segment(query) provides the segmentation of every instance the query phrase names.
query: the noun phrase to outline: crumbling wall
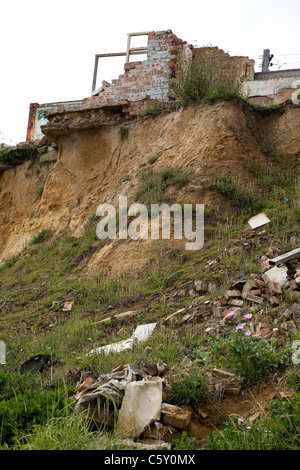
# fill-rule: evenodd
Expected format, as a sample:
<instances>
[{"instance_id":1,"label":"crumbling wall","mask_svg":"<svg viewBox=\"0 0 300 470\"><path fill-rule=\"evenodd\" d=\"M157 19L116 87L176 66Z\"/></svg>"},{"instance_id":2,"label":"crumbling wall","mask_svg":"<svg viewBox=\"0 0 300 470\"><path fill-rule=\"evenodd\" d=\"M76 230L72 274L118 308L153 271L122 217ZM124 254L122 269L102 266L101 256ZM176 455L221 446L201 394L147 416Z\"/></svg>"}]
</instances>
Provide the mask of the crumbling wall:
<instances>
[{"instance_id":1,"label":"crumbling wall","mask_svg":"<svg viewBox=\"0 0 300 470\"><path fill-rule=\"evenodd\" d=\"M28 126L27 141L31 141L41 137L40 123L45 117L49 119L50 115L55 116L55 121L65 122L67 127L71 118L66 114L77 112L86 113L87 119L92 110L109 107L129 118L134 117L143 112L153 103L164 101L174 98L170 85L171 80L175 78L178 70L178 63L183 56L192 60L208 51L212 51L216 58L215 66L225 70L233 69L239 80L252 80L254 76L254 61L246 57L232 57L217 47L211 47L195 48L179 38L170 30L154 32L148 33L147 57L146 61L124 63L124 73L110 83L104 82L99 92L90 97L80 101L61 103L53 103L41 105L35 103L31 105Z\"/></svg>"},{"instance_id":2,"label":"crumbling wall","mask_svg":"<svg viewBox=\"0 0 300 470\"><path fill-rule=\"evenodd\" d=\"M155 32L148 33L147 61L127 63L124 66L124 74L120 76L110 84L106 82L102 90L99 94L83 101L84 106L103 103L110 101L128 100L130 104L129 109L124 111L128 117L133 117L142 112L153 103L159 101L168 101L170 94L170 78L176 76L177 65L180 58L184 55L193 59L208 51L213 51L216 61L216 68L219 63L222 68L234 69L238 79L245 80L243 79L251 80L254 76L254 60L251 60L247 57L232 57L227 53L217 47L211 47L195 48L177 37L171 30Z\"/></svg>"},{"instance_id":3,"label":"crumbling wall","mask_svg":"<svg viewBox=\"0 0 300 470\"><path fill-rule=\"evenodd\" d=\"M244 83L244 91L248 97L248 101L259 106L266 106L276 104L280 104L290 100L295 104L300 104L300 99L298 98L300 89L300 69L294 69L290 70L286 70L280 71L255 73L254 78Z\"/></svg>"},{"instance_id":4,"label":"crumbling wall","mask_svg":"<svg viewBox=\"0 0 300 470\"><path fill-rule=\"evenodd\" d=\"M178 38L174 35L171 30L155 32L148 33L147 61L127 63L124 66L124 74L121 75L110 84L107 83L103 90L97 95L83 101L83 105L91 105L113 101L128 100L130 103L129 109L124 112L130 117L135 116L145 110L145 108L155 102L168 100L169 83L169 79L171 72L172 60L176 59L177 51L182 49L185 42Z\"/></svg>"}]
</instances>

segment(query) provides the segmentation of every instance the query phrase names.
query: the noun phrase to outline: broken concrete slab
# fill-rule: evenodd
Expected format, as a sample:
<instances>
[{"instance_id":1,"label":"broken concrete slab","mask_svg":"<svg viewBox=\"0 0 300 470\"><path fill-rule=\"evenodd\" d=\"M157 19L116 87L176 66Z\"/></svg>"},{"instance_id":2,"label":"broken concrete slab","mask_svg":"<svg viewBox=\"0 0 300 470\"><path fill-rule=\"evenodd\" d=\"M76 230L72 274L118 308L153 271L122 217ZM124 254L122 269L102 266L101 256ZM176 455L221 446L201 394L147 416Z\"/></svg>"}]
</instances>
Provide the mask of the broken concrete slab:
<instances>
[{"instance_id":1,"label":"broken concrete slab","mask_svg":"<svg viewBox=\"0 0 300 470\"><path fill-rule=\"evenodd\" d=\"M229 305L237 307L243 307L244 303L243 300L234 299L230 299L228 302Z\"/></svg>"},{"instance_id":2,"label":"broken concrete slab","mask_svg":"<svg viewBox=\"0 0 300 470\"><path fill-rule=\"evenodd\" d=\"M184 429L190 424L192 413L189 411L182 408L178 406L165 403L163 403L161 408L162 420L164 424L168 424L175 427L180 429Z\"/></svg>"},{"instance_id":3,"label":"broken concrete slab","mask_svg":"<svg viewBox=\"0 0 300 470\"><path fill-rule=\"evenodd\" d=\"M279 268L276 266L267 271L263 274L262 275L263 280L268 284L270 281L278 283L281 287L283 287L287 284L288 280L287 271L288 273L288 269L285 265Z\"/></svg>"},{"instance_id":4,"label":"broken concrete slab","mask_svg":"<svg viewBox=\"0 0 300 470\"><path fill-rule=\"evenodd\" d=\"M260 213L255 216L251 217L248 221L248 223L252 229L254 229L262 226L270 222L269 218L267 217L265 213Z\"/></svg>"},{"instance_id":5,"label":"broken concrete slab","mask_svg":"<svg viewBox=\"0 0 300 470\"><path fill-rule=\"evenodd\" d=\"M147 381L143 380L138 382L131 382L127 385L124 398L121 407L116 432L117 437L124 437L137 438L155 421L159 421L161 416L162 398L162 384L161 380L155 381Z\"/></svg>"}]
</instances>

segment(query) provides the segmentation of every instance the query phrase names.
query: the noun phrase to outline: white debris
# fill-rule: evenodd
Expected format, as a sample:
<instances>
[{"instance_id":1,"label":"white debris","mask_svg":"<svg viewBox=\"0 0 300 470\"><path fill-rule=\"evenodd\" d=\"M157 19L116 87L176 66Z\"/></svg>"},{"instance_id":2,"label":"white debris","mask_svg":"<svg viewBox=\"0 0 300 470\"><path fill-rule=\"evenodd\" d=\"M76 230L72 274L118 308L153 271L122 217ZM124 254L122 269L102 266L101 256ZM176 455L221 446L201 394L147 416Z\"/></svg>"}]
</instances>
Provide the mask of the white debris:
<instances>
[{"instance_id":1,"label":"white debris","mask_svg":"<svg viewBox=\"0 0 300 470\"><path fill-rule=\"evenodd\" d=\"M270 221L266 215L265 213L261 213L257 215L252 217L248 220L248 223L252 229L262 226L270 222Z\"/></svg>"},{"instance_id":2,"label":"white debris","mask_svg":"<svg viewBox=\"0 0 300 470\"><path fill-rule=\"evenodd\" d=\"M107 345L91 350L87 355L94 354L100 354L102 353L107 354L111 352L120 352L126 350L131 349L135 341L136 342L141 342L147 340L152 334L157 324L158 323L150 323L152 324L140 325L138 326L131 337L131 338Z\"/></svg>"},{"instance_id":3,"label":"white debris","mask_svg":"<svg viewBox=\"0 0 300 470\"><path fill-rule=\"evenodd\" d=\"M159 421L161 416L162 396L162 384L161 380L149 381L141 381L128 383L120 410L116 433L117 437L123 437L137 438L142 434L149 425L155 421Z\"/></svg>"},{"instance_id":4,"label":"white debris","mask_svg":"<svg viewBox=\"0 0 300 470\"><path fill-rule=\"evenodd\" d=\"M263 280L268 284L271 280L271 282L280 284L280 287L284 287L284 286L288 281L288 277L287 275L288 269L285 265L279 268L276 266L267 271L263 274L262 275Z\"/></svg>"}]
</instances>

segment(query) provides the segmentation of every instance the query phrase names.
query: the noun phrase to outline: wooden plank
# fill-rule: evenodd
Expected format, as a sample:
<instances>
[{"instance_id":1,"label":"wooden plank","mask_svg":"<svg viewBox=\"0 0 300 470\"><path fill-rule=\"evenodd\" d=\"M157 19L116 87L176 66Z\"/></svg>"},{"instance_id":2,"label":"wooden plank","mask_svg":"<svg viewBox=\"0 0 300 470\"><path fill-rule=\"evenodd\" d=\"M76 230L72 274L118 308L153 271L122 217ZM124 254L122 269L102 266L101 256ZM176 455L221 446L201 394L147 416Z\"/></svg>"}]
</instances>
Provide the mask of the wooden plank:
<instances>
[{"instance_id":1,"label":"wooden plank","mask_svg":"<svg viewBox=\"0 0 300 470\"><path fill-rule=\"evenodd\" d=\"M276 265L280 263L285 263L285 262L297 257L300 256L300 248L298 248L279 256L269 260L269 264L272 265Z\"/></svg>"}]
</instances>

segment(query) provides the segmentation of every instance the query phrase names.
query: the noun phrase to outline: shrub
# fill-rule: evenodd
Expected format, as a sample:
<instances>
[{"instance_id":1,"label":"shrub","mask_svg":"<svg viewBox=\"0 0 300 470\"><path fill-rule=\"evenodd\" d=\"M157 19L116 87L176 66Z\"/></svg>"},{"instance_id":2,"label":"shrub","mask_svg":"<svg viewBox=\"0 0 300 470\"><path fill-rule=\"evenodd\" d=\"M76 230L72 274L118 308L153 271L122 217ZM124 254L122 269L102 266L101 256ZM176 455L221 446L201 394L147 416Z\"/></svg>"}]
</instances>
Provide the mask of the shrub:
<instances>
[{"instance_id":1,"label":"shrub","mask_svg":"<svg viewBox=\"0 0 300 470\"><path fill-rule=\"evenodd\" d=\"M16 166L22 164L24 161L33 159L38 155L36 146L29 146L31 147L24 148L20 148L16 147L8 148L0 152L0 163Z\"/></svg>"},{"instance_id":2,"label":"shrub","mask_svg":"<svg viewBox=\"0 0 300 470\"><path fill-rule=\"evenodd\" d=\"M60 416L65 409L68 402L63 396L64 391L59 389L47 392L40 390L38 378L30 374L19 374L5 373L1 372L0 377L0 445L6 444L11 445L15 442L15 440L21 432L25 433L35 424L40 424L44 423L50 418L54 416Z\"/></svg>"},{"instance_id":3,"label":"shrub","mask_svg":"<svg viewBox=\"0 0 300 470\"><path fill-rule=\"evenodd\" d=\"M238 79L238 75L236 67L233 63L225 59L224 55L219 53L215 48L202 48L197 51L195 57L191 60L183 58L179 61L176 77L172 86L176 96L181 104L189 104L193 102L208 101L219 98L229 99L241 97L241 84Z\"/></svg>"},{"instance_id":4,"label":"shrub","mask_svg":"<svg viewBox=\"0 0 300 470\"><path fill-rule=\"evenodd\" d=\"M254 383L260 383L265 376L279 365L279 358L278 353L275 352L275 345L273 341L270 345L263 339L256 340L251 337L247 337L242 331L234 331L228 339L227 354L231 368L249 384Z\"/></svg>"},{"instance_id":5,"label":"shrub","mask_svg":"<svg viewBox=\"0 0 300 470\"><path fill-rule=\"evenodd\" d=\"M171 390L171 396L172 400L180 405L198 405L206 402L208 397L208 393L206 385L203 377L200 372L195 370L191 372L189 376L182 381L174 383Z\"/></svg>"}]
</instances>

